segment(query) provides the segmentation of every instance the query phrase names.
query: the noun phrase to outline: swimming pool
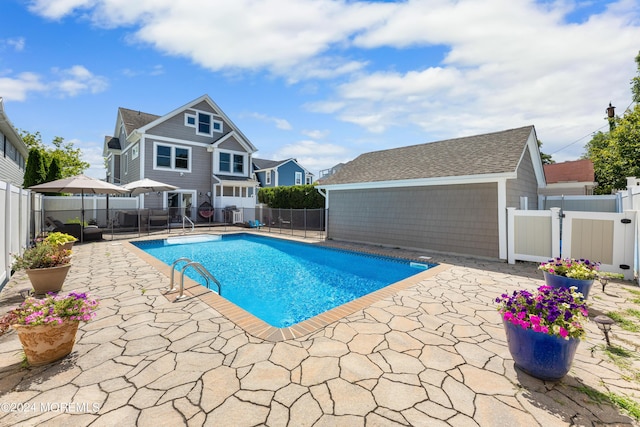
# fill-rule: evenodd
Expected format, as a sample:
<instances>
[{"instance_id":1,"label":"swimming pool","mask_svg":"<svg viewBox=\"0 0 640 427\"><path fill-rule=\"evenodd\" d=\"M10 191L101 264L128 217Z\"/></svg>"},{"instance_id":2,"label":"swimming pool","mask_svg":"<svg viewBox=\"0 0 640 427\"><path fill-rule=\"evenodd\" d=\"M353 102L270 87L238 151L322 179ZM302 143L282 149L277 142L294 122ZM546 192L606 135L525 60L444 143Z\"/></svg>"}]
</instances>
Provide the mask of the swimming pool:
<instances>
[{"instance_id":1,"label":"swimming pool","mask_svg":"<svg viewBox=\"0 0 640 427\"><path fill-rule=\"evenodd\" d=\"M222 240L187 244L168 244L163 240L132 242L137 247L168 265L180 258L185 257L202 264L221 284L222 296L272 326L279 328L290 326L416 274L434 265L421 263L417 264L407 260L377 256L248 234L223 235ZM186 275L201 284L205 283L204 279L189 268Z\"/></svg>"}]
</instances>

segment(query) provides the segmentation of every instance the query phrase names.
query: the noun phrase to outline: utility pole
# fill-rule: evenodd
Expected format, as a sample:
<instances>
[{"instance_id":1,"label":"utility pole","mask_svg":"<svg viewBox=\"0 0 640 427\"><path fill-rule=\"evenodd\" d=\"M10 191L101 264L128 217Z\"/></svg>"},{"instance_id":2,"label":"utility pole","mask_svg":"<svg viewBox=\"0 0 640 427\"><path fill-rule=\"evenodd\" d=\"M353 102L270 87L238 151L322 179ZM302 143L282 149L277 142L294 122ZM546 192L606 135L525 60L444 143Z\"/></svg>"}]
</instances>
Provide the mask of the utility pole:
<instances>
[{"instance_id":1,"label":"utility pole","mask_svg":"<svg viewBox=\"0 0 640 427\"><path fill-rule=\"evenodd\" d=\"M606 110L609 124L610 132L614 130L615 128L615 108L610 101L609 106Z\"/></svg>"}]
</instances>

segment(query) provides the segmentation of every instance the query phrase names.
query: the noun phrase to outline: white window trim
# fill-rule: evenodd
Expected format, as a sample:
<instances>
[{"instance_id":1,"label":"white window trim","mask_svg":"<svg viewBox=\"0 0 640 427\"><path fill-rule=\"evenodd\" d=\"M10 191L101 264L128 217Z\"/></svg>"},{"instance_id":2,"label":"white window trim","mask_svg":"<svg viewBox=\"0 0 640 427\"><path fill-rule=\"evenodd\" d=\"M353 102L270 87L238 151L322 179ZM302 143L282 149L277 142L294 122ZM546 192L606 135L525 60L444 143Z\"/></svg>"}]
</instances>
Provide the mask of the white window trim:
<instances>
[{"instance_id":1,"label":"white window trim","mask_svg":"<svg viewBox=\"0 0 640 427\"><path fill-rule=\"evenodd\" d=\"M222 120L216 119L214 114L206 111L193 110L193 113L189 112L185 112L184 117L184 125L195 129L196 135L203 136L213 136L214 133L224 133L224 124ZM208 133L199 131L199 114L208 115L210 119L210 132ZM189 124L188 121L189 117L194 119L194 124ZM215 129L215 124L219 124L219 129Z\"/></svg>"},{"instance_id":2,"label":"white window trim","mask_svg":"<svg viewBox=\"0 0 640 427\"><path fill-rule=\"evenodd\" d=\"M138 158L139 154L139 145L137 142L132 148L132 160L134 160Z\"/></svg>"},{"instance_id":3,"label":"white window trim","mask_svg":"<svg viewBox=\"0 0 640 427\"><path fill-rule=\"evenodd\" d=\"M129 153L125 153L124 156L124 166L123 164L124 175L127 175L128 173L129 155Z\"/></svg>"},{"instance_id":4,"label":"white window trim","mask_svg":"<svg viewBox=\"0 0 640 427\"><path fill-rule=\"evenodd\" d=\"M248 168L249 158L248 153L228 150L218 150L215 154L214 161L215 162L214 173L226 175L239 176L248 176ZM230 155L230 171L224 171L220 170L220 154L225 153ZM234 159L233 155L239 155L243 157L243 172L241 173L233 172Z\"/></svg>"},{"instance_id":5,"label":"white window trim","mask_svg":"<svg viewBox=\"0 0 640 427\"><path fill-rule=\"evenodd\" d=\"M265 185L271 185L271 170L267 170L265 173Z\"/></svg>"},{"instance_id":6,"label":"white window trim","mask_svg":"<svg viewBox=\"0 0 640 427\"><path fill-rule=\"evenodd\" d=\"M188 127L196 128L197 122L197 115L195 114L189 113L185 113L184 120L184 125ZM188 118L193 118L194 120L194 124L192 124L188 123Z\"/></svg>"},{"instance_id":7,"label":"white window trim","mask_svg":"<svg viewBox=\"0 0 640 427\"><path fill-rule=\"evenodd\" d=\"M153 170L175 171L180 172L190 173L192 168L192 148L187 146L179 145L163 142L159 142L155 141L153 147ZM171 161L170 159L171 167L157 166L157 146L166 146L171 148ZM175 152L175 148L186 149L188 152L188 165L186 169L180 168L175 168L175 159L176 161Z\"/></svg>"},{"instance_id":8,"label":"white window trim","mask_svg":"<svg viewBox=\"0 0 640 427\"><path fill-rule=\"evenodd\" d=\"M294 181L295 185L302 185L302 172L295 172L295 176Z\"/></svg>"}]
</instances>

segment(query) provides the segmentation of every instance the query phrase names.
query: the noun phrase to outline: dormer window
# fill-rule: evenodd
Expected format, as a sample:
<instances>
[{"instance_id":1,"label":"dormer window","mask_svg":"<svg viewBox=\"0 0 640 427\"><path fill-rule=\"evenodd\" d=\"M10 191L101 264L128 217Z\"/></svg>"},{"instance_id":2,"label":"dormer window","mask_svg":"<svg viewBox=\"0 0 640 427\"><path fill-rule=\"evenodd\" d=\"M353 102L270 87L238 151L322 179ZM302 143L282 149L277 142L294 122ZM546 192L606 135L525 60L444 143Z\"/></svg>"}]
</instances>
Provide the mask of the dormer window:
<instances>
[{"instance_id":1,"label":"dormer window","mask_svg":"<svg viewBox=\"0 0 640 427\"><path fill-rule=\"evenodd\" d=\"M214 118L213 114L202 112L196 112L194 113L185 113L185 126L196 128L196 135L213 136L213 132L219 133L223 133L223 122Z\"/></svg>"}]
</instances>

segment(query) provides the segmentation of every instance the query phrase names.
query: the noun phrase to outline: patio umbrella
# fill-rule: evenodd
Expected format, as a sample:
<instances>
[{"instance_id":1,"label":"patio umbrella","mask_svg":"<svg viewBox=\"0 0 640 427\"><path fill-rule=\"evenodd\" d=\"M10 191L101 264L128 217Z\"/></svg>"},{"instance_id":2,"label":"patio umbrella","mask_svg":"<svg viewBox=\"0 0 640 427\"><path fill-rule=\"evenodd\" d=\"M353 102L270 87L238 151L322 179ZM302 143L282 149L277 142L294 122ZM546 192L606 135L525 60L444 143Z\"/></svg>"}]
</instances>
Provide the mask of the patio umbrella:
<instances>
[{"instance_id":1,"label":"patio umbrella","mask_svg":"<svg viewBox=\"0 0 640 427\"><path fill-rule=\"evenodd\" d=\"M131 191L130 195L137 195L152 192L169 191L178 189L178 187L160 182L146 178L144 179L125 184L121 187Z\"/></svg>"},{"instance_id":2,"label":"patio umbrella","mask_svg":"<svg viewBox=\"0 0 640 427\"><path fill-rule=\"evenodd\" d=\"M29 187L29 189L45 193L68 193L81 194L82 199L81 219L82 233L84 231L84 194L124 194L129 193L129 190L123 188L107 182L84 175L78 175L71 177L65 178L36 185ZM81 232L81 242L82 240L82 234Z\"/></svg>"}]
</instances>

